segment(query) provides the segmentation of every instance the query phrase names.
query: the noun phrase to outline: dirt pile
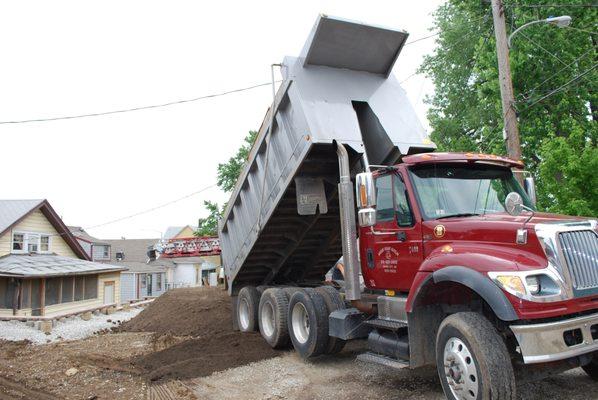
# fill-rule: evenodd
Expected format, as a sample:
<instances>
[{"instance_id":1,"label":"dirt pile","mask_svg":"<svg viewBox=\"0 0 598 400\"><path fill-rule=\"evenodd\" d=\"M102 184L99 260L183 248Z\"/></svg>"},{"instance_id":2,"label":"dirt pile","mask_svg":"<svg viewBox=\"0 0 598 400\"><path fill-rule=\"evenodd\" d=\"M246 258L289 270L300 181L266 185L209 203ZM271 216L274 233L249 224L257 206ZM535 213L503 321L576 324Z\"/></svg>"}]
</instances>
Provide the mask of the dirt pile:
<instances>
[{"instance_id":1,"label":"dirt pile","mask_svg":"<svg viewBox=\"0 0 598 400\"><path fill-rule=\"evenodd\" d=\"M132 360L133 364L144 370L152 381L169 379L192 378L209 375L215 372L276 356L280 354L269 347L259 334L247 334L232 330L231 315L231 300L225 291L215 288L188 288L169 291L157 299L136 317L121 326L120 331L139 332L155 332L154 341L160 343L170 336L179 337L189 337L163 350L144 355Z\"/></svg>"}]
</instances>

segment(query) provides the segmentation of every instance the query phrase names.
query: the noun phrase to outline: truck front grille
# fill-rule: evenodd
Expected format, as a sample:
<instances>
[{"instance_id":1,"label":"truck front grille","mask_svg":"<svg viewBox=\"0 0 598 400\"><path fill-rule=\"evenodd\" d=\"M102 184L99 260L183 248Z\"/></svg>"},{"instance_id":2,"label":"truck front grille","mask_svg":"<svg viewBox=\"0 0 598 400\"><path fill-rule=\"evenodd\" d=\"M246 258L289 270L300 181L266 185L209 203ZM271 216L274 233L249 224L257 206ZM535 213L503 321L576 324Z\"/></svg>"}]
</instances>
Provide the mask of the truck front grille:
<instances>
[{"instance_id":1,"label":"truck front grille","mask_svg":"<svg viewBox=\"0 0 598 400\"><path fill-rule=\"evenodd\" d=\"M593 230L584 230L580 231L560 232L559 237L560 245L571 276L574 289L579 290L584 290L598 287L598 236Z\"/></svg>"}]
</instances>

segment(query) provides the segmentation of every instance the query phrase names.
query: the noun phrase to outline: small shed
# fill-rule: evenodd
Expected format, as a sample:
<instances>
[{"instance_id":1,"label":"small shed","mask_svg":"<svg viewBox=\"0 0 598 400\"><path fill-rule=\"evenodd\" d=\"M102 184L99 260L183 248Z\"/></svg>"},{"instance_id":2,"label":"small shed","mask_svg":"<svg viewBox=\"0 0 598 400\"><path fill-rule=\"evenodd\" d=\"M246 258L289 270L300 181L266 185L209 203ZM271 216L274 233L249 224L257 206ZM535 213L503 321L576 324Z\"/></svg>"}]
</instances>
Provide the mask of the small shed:
<instances>
[{"instance_id":1,"label":"small shed","mask_svg":"<svg viewBox=\"0 0 598 400\"><path fill-rule=\"evenodd\" d=\"M168 267L159 263L152 262L148 263L131 261L118 263L128 269L121 274L121 299L123 302L141 299L147 297L152 297L159 296L165 292L167 288L166 281L166 275Z\"/></svg>"}]
</instances>

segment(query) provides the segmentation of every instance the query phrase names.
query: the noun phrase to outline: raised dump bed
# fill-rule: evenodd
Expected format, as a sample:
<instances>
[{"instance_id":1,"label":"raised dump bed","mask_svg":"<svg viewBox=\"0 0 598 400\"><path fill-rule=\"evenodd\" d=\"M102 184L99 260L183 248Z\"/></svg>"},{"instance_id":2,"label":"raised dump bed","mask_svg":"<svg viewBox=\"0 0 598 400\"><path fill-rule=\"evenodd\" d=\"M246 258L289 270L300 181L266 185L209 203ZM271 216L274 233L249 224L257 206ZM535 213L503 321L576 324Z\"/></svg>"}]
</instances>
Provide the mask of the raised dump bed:
<instances>
[{"instance_id":1,"label":"raised dump bed","mask_svg":"<svg viewBox=\"0 0 598 400\"><path fill-rule=\"evenodd\" d=\"M320 15L299 57L286 57L281 68L284 79L276 95L273 128L270 133L270 113L266 115L245 167L232 194L219 228L223 260L231 294L235 295L244 285L297 283L320 280L342 254L337 186L339 181L338 161L333 142L341 143L348 149L353 170L364 170L361 164L365 144L369 164L388 164L397 162L402 155L434 149L403 90L390 72L408 36L405 32Z\"/></svg>"}]
</instances>

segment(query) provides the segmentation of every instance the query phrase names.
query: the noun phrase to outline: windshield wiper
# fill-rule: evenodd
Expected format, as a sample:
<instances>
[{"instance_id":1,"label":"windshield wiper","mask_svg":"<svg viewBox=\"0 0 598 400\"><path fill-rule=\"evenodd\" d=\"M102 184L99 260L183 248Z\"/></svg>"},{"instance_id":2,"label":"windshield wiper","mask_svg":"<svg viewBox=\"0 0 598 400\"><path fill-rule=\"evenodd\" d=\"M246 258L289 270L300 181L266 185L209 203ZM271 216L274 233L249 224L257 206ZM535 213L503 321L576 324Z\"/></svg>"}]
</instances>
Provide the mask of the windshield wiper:
<instances>
[{"instance_id":1,"label":"windshield wiper","mask_svg":"<svg viewBox=\"0 0 598 400\"><path fill-rule=\"evenodd\" d=\"M475 216L479 216L482 214L476 213L458 213L460 214L455 214L438 217L435 219L441 219L457 217L466 217Z\"/></svg>"}]
</instances>

